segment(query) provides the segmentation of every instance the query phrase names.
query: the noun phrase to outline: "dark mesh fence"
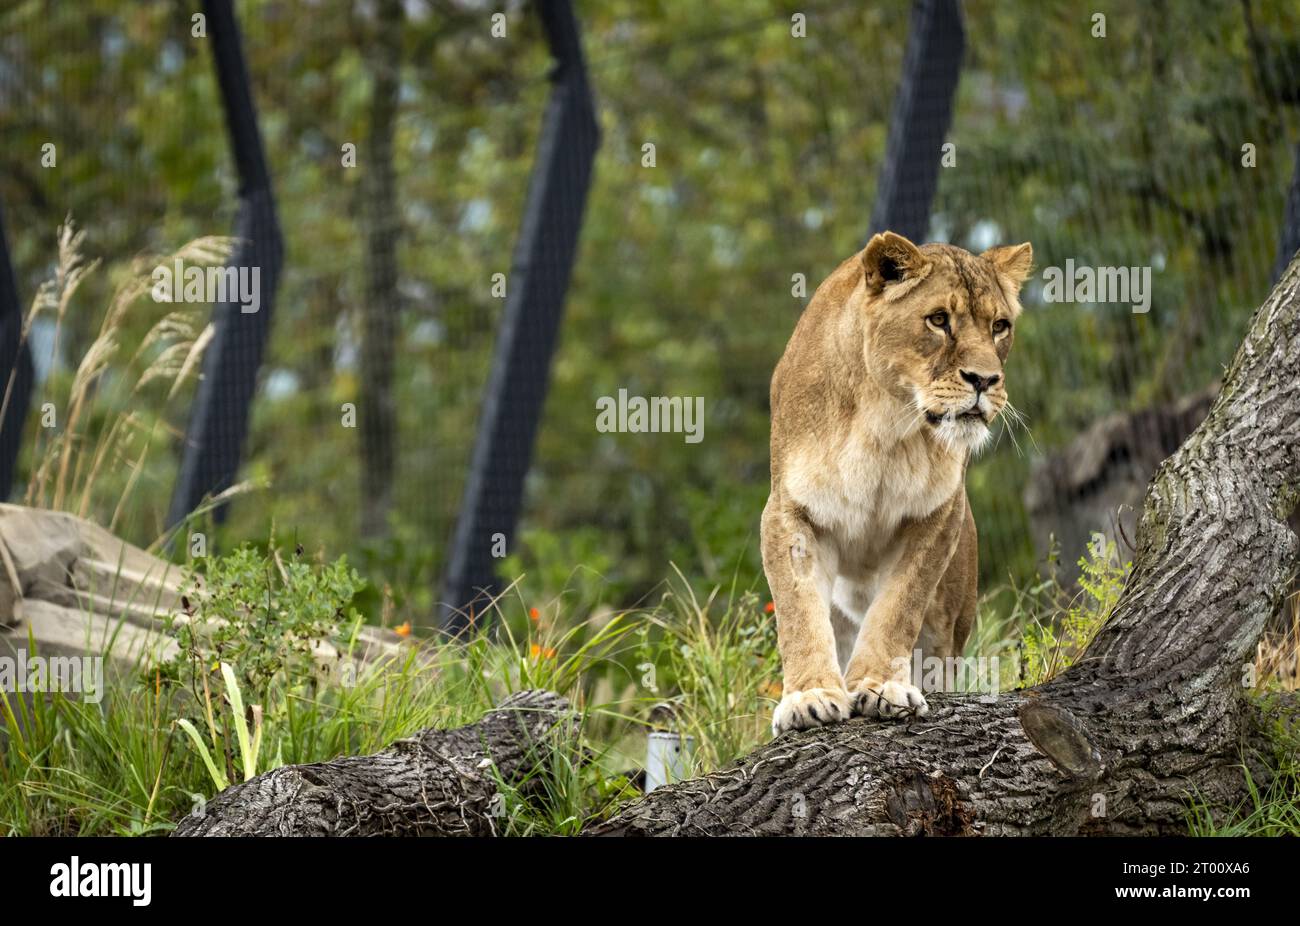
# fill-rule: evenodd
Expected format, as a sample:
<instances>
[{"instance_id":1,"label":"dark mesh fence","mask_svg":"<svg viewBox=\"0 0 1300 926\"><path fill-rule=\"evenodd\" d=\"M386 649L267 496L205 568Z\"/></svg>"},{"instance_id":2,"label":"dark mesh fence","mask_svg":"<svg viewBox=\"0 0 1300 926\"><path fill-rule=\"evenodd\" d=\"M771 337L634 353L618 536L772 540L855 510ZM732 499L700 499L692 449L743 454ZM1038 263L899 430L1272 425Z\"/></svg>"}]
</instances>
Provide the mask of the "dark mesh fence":
<instances>
[{"instance_id":1,"label":"dark mesh fence","mask_svg":"<svg viewBox=\"0 0 1300 926\"><path fill-rule=\"evenodd\" d=\"M179 460L179 439L188 421L196 368L211 313L207 305L150 296L155 266L172 267L171 257L217 267L227 249L209 240L182 251L182 245L204 235L231 234L238 201L209 47L191 38L189 13L167 5L7 3L0 32L0 119L5 137L0 182L18 302L25 316L25 341L35 373L11 500L64 508L90 516L144 544L158 538L165 526Z\"/></svg>"},{"instance_id":2,"label":"dark mesh fence","mask_svg":"<svg viewBox=\"0 0 1300 926\"><path fill-rule=\"evenodd\" d=\"M872 227L878 192L925 158L940 164L927 237L972 248L1031 240L1036 258L1008 376L1024 427L1005 427L970 473L986 583L1029 573L1057 534L1069 562L1095 529L1120 534L1114 512L1138 499L1152 467L1191 429L1278 267L1285 213L1300 143L1300 16L1285 3L1138 5L1108 15L1102 36L1090 14L1055 5L966 2L964 56L955 100L921 92L913 111L922 127L951 108L951 127L885 166L913 5L815 2L798 12L768 4L575 4L597 123L563 122L559 140L581 151L602 134L553 356L548 317L525 313L501 327L532 270L557 315L562 281L543 268L556 237L523 254L530 181L541 204L533 219L576 218L581 157L553 188L537 189L546 105L557 85L543 21L529 5L508 7L503 21L479 5L384 1L364 5L252 0L234 4L284 250L270 311L253 320L227 306L229 324L247 334L269 322L267 345L221 336L208 301L140 299L114 315L112 295L136 269L147 282L159 259L202 235L258 235L269 205L245 182L232 152L209 32L197 36L193 10L170 3L6 4L0 16L0 194L19 303L26 311L44 280L58 284L28 332L36 377L11 497L78 510L148 544L165 530L193 418L198 372L211 384L221 363L258 371L249 411L237 389L214 407L212 439L225 456L202 455L197 485L234 489L214 542L293 542L330 557L348 553L401 614L420 621L435 613L471 471L488 478L478 525L461 529L461 559L507 576L529 573L522 595L643 601L676 565L701 584L758 581L757 521L767 492L767 391L771 372L803 303ZM703 439L600 431L596 403L621 394L704 398ZM1134 268L1144 302L1049 295L1045 268ZM69 215L84 232L82 259L102 262L61 308L58 226ZM503 558L483 551L521 503L522 521ZM503 412L495 445L477 437L486 404ZM228 466L244 413L251 422L236 471ZM498 346L503 330L525 342L515 355ZM209 264L241 260L200 246ZM531 406L543 408L531 441Z\"/></svg>"},{"instance_id":3,"label":"dark mesh fence","mask_svg":"<svg viewBox=\"0 0 1300 926\"><path fill-rule=\"evenodd\" d=\"M1300 124L1295 104L1300 83L1294 52L1300 21L1295 10L1222 4L1136 7L1110 16L1102 29L1086 15L1056 11L1010 23L990 4L970 4L966 74L951 135L957 164L943 169L931 234L977 251L998 242L1033 241L1036 271L1022 296L1026 308L1009 371L1012 400L1025 417L1025 428L1005 427L996 447L974 467L971 480L985 559L1023 572L1031 558L1044 556L1055 533L1067 565L1076 560L1093 531L1131 539L1146 480L1204 415L1217 380L1274 279ZM1084 293L1079 285L1071 302L1048 290L1048 268L1071 268L1125 268L1145 292ZM1051 51L1081 33L1089 36L1086 82L1080 61ZM1046 93L1040 78L1059 72L1078 75L1071 93ZM1178 35L1178 49L1162 47L1159 36Z\"/></svg>"}]
</instances>

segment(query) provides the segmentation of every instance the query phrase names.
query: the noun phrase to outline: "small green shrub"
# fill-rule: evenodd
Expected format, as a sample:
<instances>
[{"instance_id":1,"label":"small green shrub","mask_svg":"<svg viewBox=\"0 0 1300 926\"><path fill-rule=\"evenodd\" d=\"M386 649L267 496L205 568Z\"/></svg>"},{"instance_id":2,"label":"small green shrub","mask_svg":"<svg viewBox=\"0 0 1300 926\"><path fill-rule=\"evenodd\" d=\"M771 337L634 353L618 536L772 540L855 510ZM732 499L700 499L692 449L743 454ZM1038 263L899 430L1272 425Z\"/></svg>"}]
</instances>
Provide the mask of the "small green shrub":
<instances>
[{"instance_id":1,"label":"small green shrub","mask_svg":"<svg viewBox=\"0 0 1300 926\"><path fill-rule=\"evenodd\" d=\"M317 663L318 645L339 642L343 652L364 618L349 605L363 583L344 558L327 566L313 565L296 552L285 561L275 550L268 556L247 545L220 557L204 558L202 576L196 571L182 600L183 614L173 616L166 626L178 643L178 654L157 666L153 674L157 684L177 685L190 693L193 717L178 720L220 790L233 780L246 780L260 771L259 755L276 764L280 752L266 755L260 749L263 724L278 730L292 708L291 697L315 698L322 679ZM197 731L205 727L211 746L210 755Z\"/></svg>"},{"instance_id":2,"label":"small green shrub","mask_svg":"<svg viewBox=\"0 0 1300 926\"><path fill-rule=\"evenodd\" d=\"M1065 589L1054 572L1025 589L1016 589L1010 622L1023 628L1019 649L1021 685L1029 687L1043 683L1069 668L1081 656L1114 609L1131 569L1131 563L1121 559L1116 543L1095 533L1086 553L1078 562L1081 571L1077 591Z\"/></svg>"},{"instance_id":3,"label":"small green shrub","mask_svg":"<svg viewBox=\"0 0 1300 926\"><path fill-rule=\"evenodd\" d=\"M343 558L330 565L316 566L296 553L284 561L277 552L268 556L247 545L220 557L205 558L200 583L197 572L182 603L185 613L169 622L169 629L179 644L179 654L158 667L164 679L180 682L198 697L219 683L220 665L231 665L240 690L269 709L276 682L311 684L316 672L316 647L323 642L347 641L364 620L349 604L365 583Z\"/></svg>"}]
</instances>

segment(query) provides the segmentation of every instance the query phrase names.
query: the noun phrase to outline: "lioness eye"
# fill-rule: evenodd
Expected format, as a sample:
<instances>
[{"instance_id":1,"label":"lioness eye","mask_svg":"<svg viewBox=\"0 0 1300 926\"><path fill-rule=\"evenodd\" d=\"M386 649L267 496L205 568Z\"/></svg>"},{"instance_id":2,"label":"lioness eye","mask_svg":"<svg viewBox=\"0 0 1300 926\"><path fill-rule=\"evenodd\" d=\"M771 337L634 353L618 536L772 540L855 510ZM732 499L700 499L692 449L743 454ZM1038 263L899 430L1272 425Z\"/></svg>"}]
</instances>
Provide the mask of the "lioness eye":
<instances>
[{"instance_id":1,"label":"lioness eye","mask_svg":"<svg viewBox=\"0 0 1300 926\"><path fill-rule=\"evenodd\" d=\"M999 334L1009 330L1011 326L1009 321L1005 319L997 319L992 326L992 330L994 334Z\"/></svg>"},{"instance_id":2,"label":"lioness eye","mask_svg":"<svg viewBox=\"0 0 1300 926\"><path fill-rule=\"evenodd\" d=\"M948 313L940 311L927 316L926 321L935 327L940 328L946 327L948 323Z\"/></svg>"}]
</instances>

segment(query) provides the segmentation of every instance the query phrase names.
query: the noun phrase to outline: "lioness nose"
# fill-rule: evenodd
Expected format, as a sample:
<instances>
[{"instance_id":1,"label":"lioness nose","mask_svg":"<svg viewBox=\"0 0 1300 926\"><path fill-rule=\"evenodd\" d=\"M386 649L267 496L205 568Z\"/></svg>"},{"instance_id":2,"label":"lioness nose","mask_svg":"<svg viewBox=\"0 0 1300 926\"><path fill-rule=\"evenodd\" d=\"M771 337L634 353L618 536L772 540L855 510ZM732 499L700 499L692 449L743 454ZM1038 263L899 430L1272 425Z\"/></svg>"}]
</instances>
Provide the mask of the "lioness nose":
<instances>
[{"instance_id":1,"label":"lioness nose","mask_svg":"<svg viewBox=\"0 0 1300 926\"><path fill-rule=\"evenodd\" d=\"M977 392L985 391L1000 381L1000 375L983 376L977 373L961 369L960 374L962 378L973 386Z\"/></svg>"}]
</instances>

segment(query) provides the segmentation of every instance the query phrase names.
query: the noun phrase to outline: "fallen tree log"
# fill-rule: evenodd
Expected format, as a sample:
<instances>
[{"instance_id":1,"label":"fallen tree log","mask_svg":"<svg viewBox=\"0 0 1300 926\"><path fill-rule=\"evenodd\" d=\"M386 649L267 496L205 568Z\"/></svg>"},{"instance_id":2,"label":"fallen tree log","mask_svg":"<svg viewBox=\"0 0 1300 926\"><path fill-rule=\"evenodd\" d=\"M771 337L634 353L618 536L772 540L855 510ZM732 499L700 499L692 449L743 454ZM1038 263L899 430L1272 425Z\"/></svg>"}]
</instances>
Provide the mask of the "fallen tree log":
<instances>
[{"instance_id":1,"label":"fallen tree log","mask_svg":"<svg viewBox=\"0 0 1300 926\"><path fill-rule=\"evenodd\" d=\"M1267 727L1277 722L1278 701L1264 709L1245 695L1257 643L1296 569L1297 538L1286 523L1300 496L1300 259L1295 259L1257 313L1206 419L1151 479L1139 527L1134 567L1113 614L1075 665L1045 685L992 697L937 696L926 719L908 725L855 721L783 736L720 772L658 789L590 832L626 835L783 834L1128 834L1187 833L1188 802L1194 798L1211 807L1232 806L1246 797L1243 763L1253 767L1256 783L1268 772L1258 755L1274 746ZM1285 723L1294 723L1295 699L1281 705Z\"/></svg>"},{"instance_id":2,"label":"fallen tree log","mask_svg":"<svg viewBox=\"0 0 1300 926\"><path fill-rule=\"evenodd\" d=\"M496 834L496 821L502 813L497 780L520 785L553 742L549 735L569 716L567 700L549 691L524 691L511 696L474 724L451 730L425 730L372 756L340 758L329 762L281 767L228 789L180 821L172 835L185 836L487 836Z\"/></svg>"}]
</instances>

